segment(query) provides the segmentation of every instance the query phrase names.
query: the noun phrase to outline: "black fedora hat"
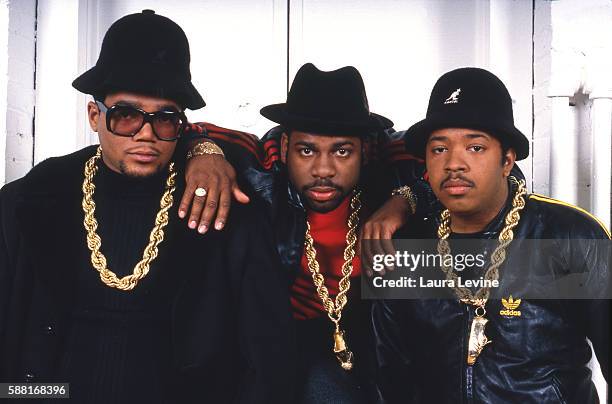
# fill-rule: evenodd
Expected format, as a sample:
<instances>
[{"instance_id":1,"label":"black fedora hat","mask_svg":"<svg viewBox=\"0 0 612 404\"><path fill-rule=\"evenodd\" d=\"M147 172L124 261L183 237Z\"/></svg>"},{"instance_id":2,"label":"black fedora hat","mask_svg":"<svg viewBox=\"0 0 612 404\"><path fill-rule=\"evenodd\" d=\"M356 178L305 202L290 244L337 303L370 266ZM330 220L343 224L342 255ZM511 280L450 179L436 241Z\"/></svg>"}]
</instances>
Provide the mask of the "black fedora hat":
<instances>
[{"instance_id":1,"label":"black fedora hat","mask_svg":"<svg viewBox=\"0 0 612 404\"><path fill-rule=\"evenodd\" d=\"M114 22L104 36L99 57L96 65L75 79L72 84L74 88L84 93L99 96L105 95L110 91L129 91L151 95L174 100L184 107L194 110L205 106L205 102L191 82L189 43L183 30L175 23L166 17L157 15L151 10L144 10L140 13L127 15Z\"/></svg>"},{"instance_id":2,"label":"black fedora hat","mask_svg":"<svg viewBox=\"0 0 612 404\"><path fill-rule=\"evenodd\" d=\"M501 80L489 71L483 69L470 67L453 70L441 76L433 87L429 101L426 118L410 127L406 133L406 148L413 155L424 158L426 142L433 131L445 128L466 128L485 131L498 139L503 144L513 148L517 155L517 161L526 158L529 154L529 141L525 135L514 126L512 102L509 92Z\"/></svg>"},{"instance_id":3,"label":"black fedora hat","mask_svg":"<svg viewBox=\"0 0 612 404\"><path fill-rule=\"evenodd\" d=\"M355 67L347 66L334 71L324 72L315 67L311 62L302 66L298 71L292 84L285 103L269 105L261 109L261 114L265 117L286 127L309 132L325 134L340 134L361 136L367 133L389 128L393 126L393 122L382 116L370 112L364 85L361 75Z\"/></svg>"}]
</instances>

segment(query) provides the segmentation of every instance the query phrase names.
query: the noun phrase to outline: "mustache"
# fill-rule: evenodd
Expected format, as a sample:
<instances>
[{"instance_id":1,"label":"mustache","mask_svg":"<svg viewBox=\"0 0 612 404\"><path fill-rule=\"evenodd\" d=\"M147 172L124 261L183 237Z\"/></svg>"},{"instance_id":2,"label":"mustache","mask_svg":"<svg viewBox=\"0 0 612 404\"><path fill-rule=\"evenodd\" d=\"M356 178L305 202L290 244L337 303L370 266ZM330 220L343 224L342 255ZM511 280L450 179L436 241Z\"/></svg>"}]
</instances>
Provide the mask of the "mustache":
<instances>
[{"instance_id":1,"label":"mustache","mask_svg":"<svg viewBox=\"0 0 612 404\"><path fill-rule=\"evenodd\" d=\"M312 188L319 187L326 187L333 188L341 192L343 191L343 188L335 183L329 179L321 179L314 181L311 183L303 186L302 189L303 192L307 191Z\"/></svg>"},{"instance_id":2,"label":"mustache","mask_svg":"<svg viewBox=\"0 0 612 404\"><path fill-rule=\"evenodd\" d=\"M455 180L453 181L459 180L467 184L472 187L475 187L475 183L471 180L461 174L448 174L445 179L441 180L439 188L441 189L445 186L448 181Z\"/></svg>"},{"instance_id":3,"label":"mustache","mask_svg":"<svg viewBox=\"0 0 612 404\"><path fill-rule=\"evenodd\" d=\"M157 148L150 146L144 147L140 146L136 146L125 150L125 153L139 153L154 154L159 156L161 153Z\"/></svg>"}]
</instances>

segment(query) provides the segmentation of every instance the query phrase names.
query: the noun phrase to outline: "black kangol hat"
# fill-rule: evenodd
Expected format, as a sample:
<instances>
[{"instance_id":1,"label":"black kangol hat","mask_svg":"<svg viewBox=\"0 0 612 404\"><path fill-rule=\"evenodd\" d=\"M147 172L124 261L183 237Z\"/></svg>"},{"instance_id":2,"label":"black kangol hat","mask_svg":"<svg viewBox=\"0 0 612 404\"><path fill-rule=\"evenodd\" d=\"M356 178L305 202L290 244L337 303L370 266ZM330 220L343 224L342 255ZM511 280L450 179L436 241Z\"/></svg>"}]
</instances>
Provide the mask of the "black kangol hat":
<instances>
[{"instance_id":1,"label":"black kangol hat","mask_svg":"<svg viewBox=\"0 0 612 404\"><path fill-rule=\"evenodd\" d=\"M426 118L410 127L406 133L406 146L408 151L415 156L424 158L426 142L433 131L445 128L466 128L485 131L516 151L518 161L525 158L529 155L529 142L525 135L514 126L512 103L508 90L500 79L487 70L476 68L461 68L449 72L440 77L436 83L431 93Z\"/></svg>"},{"instance_id":2,"label":"black kangol hat","mask_svg":"<svg viewBox=\"0 0 612 404\"><path fill-rule=\"evenodd\" d=\"M334 71L324 72L315 67L311 62L301 67L297 73L289 91L286 103L269 105L261 109L261 114L265 117L284 126L294 129L321 134L339 134L361 136L369 132L390 128L394 122L384 117L370 112L362 77L356 68L352 66L347 66Z\"/></svg>"},{"instance_id":3,"label":"black kangol hat","mask_svg":"<svg viewBox=\"0 0 612 404\"><path fill-rule=\"evenodd\" d=\"M96 65L75 79L71 85L79 91L96 96L104 95L110 91L128 91L172 99L184 107L194 110L205 106L205 102L191 82L189 43L183 30L170 19L156 14L151 10L143 10L142 12L125 16L113 23L104 36L100 54Z\"/></svg>"}]
</instances>

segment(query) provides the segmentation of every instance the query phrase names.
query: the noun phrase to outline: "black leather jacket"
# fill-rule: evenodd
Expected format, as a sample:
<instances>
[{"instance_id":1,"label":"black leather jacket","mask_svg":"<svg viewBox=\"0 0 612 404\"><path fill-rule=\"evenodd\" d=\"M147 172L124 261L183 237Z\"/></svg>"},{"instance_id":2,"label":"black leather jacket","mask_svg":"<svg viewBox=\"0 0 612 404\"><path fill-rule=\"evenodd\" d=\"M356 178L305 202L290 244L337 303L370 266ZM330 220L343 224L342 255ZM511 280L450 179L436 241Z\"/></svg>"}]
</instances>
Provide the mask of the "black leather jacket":
<instances>
[{"instance_id":1,"label":"black leather jacket","mask_svg":"<svg viewBox=\"0 0 612 404\"><path fill-rule=\"evenodd\" d=\"M474 309L452 298L444 300L383 300L374 302L372 312L379 369L378 380L383 397L387 403L535 403L598 403L597 395L587 364L592 356L587 337L592 343L604 375L608 380L608 362L610 339L610 300L522 300L520 307L521 317L506 317L499 312L504 309L499 299L489 299L486 306L488 323L484 332L493 342L486 346L473 366L468 366L466 360L469 326L474 316ZM521 250L521 263L527 262L532 280L514 283L510 294L520 298L525 288L537 286L539 275L554 276L573 271L590 271L588 278L600 291L610 287L610 256L607 242L593 243L591 239L609 239L609 232L584 212L545 197L529 195L519 223L514 231L515 239L553 239L556 247L553 254L543 254L536 248ZM510 203L485 230L482 237L496 239ZM424 238L414 223L400 231L400 238ZM421 231L428 231L433 239L438 220L433 216L420 223ZM500 279L513 274L514 262L510 256L500 269Z\"/></svg>"}]
</instances>

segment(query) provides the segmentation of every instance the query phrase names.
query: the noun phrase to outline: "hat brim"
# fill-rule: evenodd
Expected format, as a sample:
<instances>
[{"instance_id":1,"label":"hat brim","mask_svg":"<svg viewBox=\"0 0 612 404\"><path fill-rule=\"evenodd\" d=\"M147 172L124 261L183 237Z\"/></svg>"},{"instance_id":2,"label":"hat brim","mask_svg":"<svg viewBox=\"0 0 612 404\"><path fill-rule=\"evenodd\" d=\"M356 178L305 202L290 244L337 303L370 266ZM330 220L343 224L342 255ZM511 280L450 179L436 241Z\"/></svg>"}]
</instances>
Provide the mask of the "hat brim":
<instances>
[{"instance_id":1,"label":"hat brim","mask_svg":"<svg viewBox=\"0 0 612 404\"><path fill-rule=\"evenodd\" d=\"M393 122L385 117L371 112L368 117L362 120L346 121L328 119L314 118L306 116L293 114L288 111L286 103L268 105L260 110L261 115L272 121L291 128L315 133L332 134L362 134L375 131L387 129L393 127Z\"/></svg>"},{"instance_id":2,"label":"hat brim","mask_svg":"<svg viewBox=\"0 0 612 404\"><path fill-rule=\"evenodd\" d=\"M424 159L426 144L432 132L439 129L448 128L464 128L478 130L489 133L506 145L513 148L516 153L516 160L522 160L528 157L529 153L529 141L525 135L512 124L505 124L491 121L481 116L453 116L450 114L438 115L427 118L411 126L406 132L405 140L406 144L406 149L410 154Z\"/></svg>"},{"instance_id":3,"label":"hat brim","mask_svg":"<svg viewBox=\"0 0 612 404\"><path fill-rule=\"evenodd\" d=\"M190 81L169 79L167 73L155 72L151 70L151 67L139 69L135 68L127 69L121 69L121 71L104 73L96 65L82 74L73 81L72 86L79 91L88 94L95 95L104 94L110 90L132 91L138 93L149 94L163 98L168 98L177 101L182 107L194 110L204 107L206 104L199 93ZM163 83L156 79L158 77L163 77Z\"/></svg>"}]
</instances>

